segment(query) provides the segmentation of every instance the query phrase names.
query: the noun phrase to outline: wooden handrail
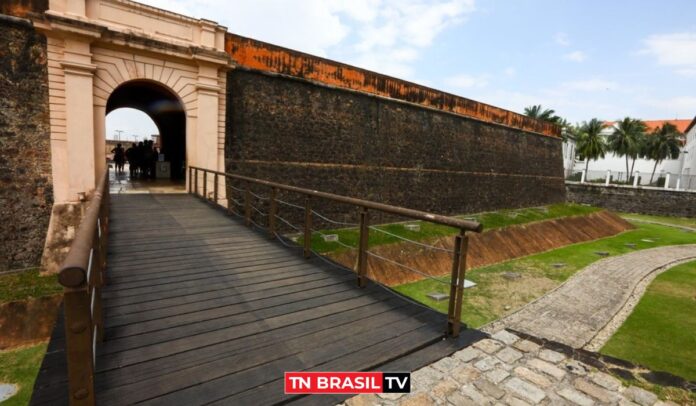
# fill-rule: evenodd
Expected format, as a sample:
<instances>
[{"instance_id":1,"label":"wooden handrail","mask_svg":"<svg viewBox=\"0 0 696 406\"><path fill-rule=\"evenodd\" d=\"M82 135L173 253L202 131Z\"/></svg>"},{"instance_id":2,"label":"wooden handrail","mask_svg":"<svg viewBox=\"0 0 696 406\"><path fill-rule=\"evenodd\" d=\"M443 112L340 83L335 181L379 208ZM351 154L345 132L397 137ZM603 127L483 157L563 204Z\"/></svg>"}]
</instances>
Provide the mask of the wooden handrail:
<instances>
[{"instance_id":1,"label":"wooden handrail","mask_svg":"<svg viewBox=\"0 0 696 406\"><path fill-rule=\"evenodd\" d=\"M309 189L244 176L216 171L193 166L193 170L211 173L228 178L235 179L256 184L309 196L313 196L346 204L376 210L387 213L408 217L412 219L421 220L433 223L474 232L481 232L484 226L479 222L455 218L386 204ZM194 179L196 185L195 189L197 194L197 175Z\"/></svg>"},{"instance_id":2,"label":"wooden handrail","mask_svg":"<svg viewBox=\"0 0 696 406\"><path fill-rule=\"evenodd\" d=\"M374 210L437 224L458 228L460 232L455 236L446 334L455 338L459 335L461 327L461 312L468 245L468 232L482 232L483 226L480 222L466 220L350 197L293 186L265 180L192 166L189 166L189 192L199 196L198 183L198 172L203 171L203 199L209 200L205 193L207 189L207 173L215 174L216 190L218 177L243 181L245 189L245 225L251 226L251 211L250 207L251 183L271 188L268 227L272 235L276 232L277 196L278 190L296 193L305 196L304 252L305 257L309 257L311 249L312 201L314 197L354 206L359 209L359 240L357 265L355 269L360 287L366 286L367 274L367 257L369 225L368 210ZM219 205L216 192L214 203Z\"/></svg>"},{"instance_id":3,"label":"wooden handrail","mask_svg":"<svg viewBox=\"0 0 696 406\"><path fill-rule=\"evenodd\" d=\"M66 338L65 351L68 369L69 401L71 405L95 405L94 380L94 372L96 344L102 341L104 332L101 299L101 288L105 282L106 256L108 233L109 209L108 167L101 178L93 195L58 275L58 280L64 288L64 296L63 300Z\"/></svg>"}]
</instances>

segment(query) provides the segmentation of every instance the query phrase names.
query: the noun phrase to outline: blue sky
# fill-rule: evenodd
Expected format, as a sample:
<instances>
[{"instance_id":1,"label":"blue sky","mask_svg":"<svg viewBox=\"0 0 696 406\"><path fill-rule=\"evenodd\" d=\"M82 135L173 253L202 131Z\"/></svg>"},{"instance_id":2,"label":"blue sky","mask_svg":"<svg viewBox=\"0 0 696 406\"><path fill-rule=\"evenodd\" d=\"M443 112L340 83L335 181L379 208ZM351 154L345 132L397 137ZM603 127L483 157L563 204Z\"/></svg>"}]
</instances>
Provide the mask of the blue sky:
<instances>
[{"instance_id":1,"label":"blue sky","mask_svg":"<svg viewBox=\"0 0 696 406\"><path fill-rule=\"evenodd\" d=\"M305 0L301 1L269 0L232 1L226 0L146 0L145 3L193 16L215 20L233 32L381 72L511 110L521 112L526 105L539 104L552 108L573 123L592 118L614 119L628 115L645 119L694 118L696 110L696 1L651 1L451 0ZM148 134L146 120L133 114L113 114L107 121L107 135L117 128Z\"/></svg>"}]
</instances>

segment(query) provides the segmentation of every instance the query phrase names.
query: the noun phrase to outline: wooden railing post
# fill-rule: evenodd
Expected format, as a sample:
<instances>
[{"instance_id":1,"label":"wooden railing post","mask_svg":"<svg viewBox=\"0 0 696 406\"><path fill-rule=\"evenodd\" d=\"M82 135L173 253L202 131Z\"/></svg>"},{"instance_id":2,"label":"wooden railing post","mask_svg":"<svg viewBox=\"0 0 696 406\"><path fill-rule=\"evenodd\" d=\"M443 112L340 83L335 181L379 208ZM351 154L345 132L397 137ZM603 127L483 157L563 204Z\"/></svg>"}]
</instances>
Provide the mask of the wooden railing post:
<instances>
[{"instance_id":1,"label":"wooden railing post","mask_svg":"<svg viewBox=\"0 0 696 406\"><path fill-rule=\"evenodd\" d=\"M278 209L278 204L277 199L278 189L274 187L271 191L270 200L270 206L268 220L269 231L271 238L275 237L276 231L276 217Z\"/></svg>"},{"instance_id":2,"label":"wooden railing post","mask_svg":"<svg viewBox=\"0 0 696 406\"><path fill-rule=\"evenodd\" d=\"M70 405L95 405L93 369L94 367L92 333L92 322L90 316L90 300L85 270L80 268L64 268L59 275L59 281L64 287L64 296L63 300L66 338L65 352L67 361L68 373L69 401Z\"/></svg>"},{"instance_id":3,"label":"wooden railing post","mask_svg":"<svg viewBox=\"0 0 696 406\"><path fill-rule=\"evenodd\" d=\"M205 200L209 200L209 198L207 194L207 175L208 171L204 169L203 172L203 199Z\"/></svg>"},{"instance_id":4,"label":"wooden railing post","mask_svg":"<svg viewBox=\"0 0 696 406\"><path fill-rule=\"evenodd\" d=\"M193 171L192 167L189 166L188 169L188 193L191 194L192 192L193 179L192 175Z\"/></svg>"},{"instance_id":5,"label":"wooden railing post","mask_svg":"<svg viewBox=\"0 0 696 406\"><path fill-rule=\"evenodd\" d=\"M246 226L251 226L251 196L250 183L246 181L245 198L245 222Z\"/></svg>"},{"instance_id":6,"label":"wooden railing post","mask_svg":"<svg viewBox=\"0 0 696 406\"><path fill-rule=\"evenodd\" d=\"M311 196L306 196L305 201L305 211L304 234L304 248L303 252L305 258L311 258L311 251L312 219Z\"/></svg>"},{"instance_id":7,"label":"wooden railing post","mask_svg":"<svg viewBox=\"0 0 696 406\"><path fill-rule=\"evenodd\" d=\"M459 234L455 238L451 279L450 286L450 293L448 315L447 334L453 337L458 337L461 327L461 312L462 308L464 284L466 264L466 259L468 247L468 237L465 230L461 229Z\"/></svg>"},{"instance_id":8,"label":"wooden railing post","mask_svg":"<svg viewBox=\"0 0 696 406\"><path fill-rule=\"evenodd\" d=\"M194 194L197 195L198 195L198 167L194 168Z\"/></svg>"},{"instance_id":9,"label":"wooden railing post","mask_svg":"<svg viewBox=\"0 0 696 406\"><path fill-rule=\"evenodd\" d=\"M369 237L369 226L368 209L365 207L361 207L359 214L360 228L358 257L357 266L358 284L361 288L366 286L367 282L366 269L367 271L367 252Z\"/></svg>"},{"instance_id":10,"label":"wooden railing post","mask_svg":"<svg viewBox=\"0 0 696 406\"><path fill-rule=\"evenodd\" d=\"M64 288L63 304L65 327L65 351L68 373L68 395L70 405L95 405L94 376L96 345L103 337L103 317L101 303L101 288L105 281L109 197L107 169L95 191L58 275L58 281Z\"/></svg>"},{"instance_id":11,"label":"wooden railing post","mask_svg":"<svg viewBox=\"0 0 696 406\"><path fill-rule=\"evenodd\" d=\"M217 206L218 202L218 176L217 172L215 173L214 174L214 193L213 191L214 202Z\"/></svg>"}]
</instances>

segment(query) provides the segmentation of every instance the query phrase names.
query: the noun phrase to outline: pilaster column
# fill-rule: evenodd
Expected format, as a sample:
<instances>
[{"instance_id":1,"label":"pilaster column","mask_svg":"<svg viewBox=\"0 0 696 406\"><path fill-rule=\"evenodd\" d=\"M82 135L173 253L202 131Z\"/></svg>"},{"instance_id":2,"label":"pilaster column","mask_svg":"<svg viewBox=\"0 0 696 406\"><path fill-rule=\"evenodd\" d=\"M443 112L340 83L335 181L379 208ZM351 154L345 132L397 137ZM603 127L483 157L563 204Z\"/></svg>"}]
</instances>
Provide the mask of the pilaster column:
<instances>
[{"instance_id":1,"label":"pilaster column","mask_svg":"<svg viewBox=\"0 0 696 406\"><path fill-rule=\"evenodd\" d=\"M78 39L66 39L64 55L61 65L64 71L65 85L65 105L68 173L68 201L76 201L79 193L87 192L94 189L98 177L95 156L93 88L93 76L96 66L91 63L90 42Z\"/></svg>"}]
</instances>

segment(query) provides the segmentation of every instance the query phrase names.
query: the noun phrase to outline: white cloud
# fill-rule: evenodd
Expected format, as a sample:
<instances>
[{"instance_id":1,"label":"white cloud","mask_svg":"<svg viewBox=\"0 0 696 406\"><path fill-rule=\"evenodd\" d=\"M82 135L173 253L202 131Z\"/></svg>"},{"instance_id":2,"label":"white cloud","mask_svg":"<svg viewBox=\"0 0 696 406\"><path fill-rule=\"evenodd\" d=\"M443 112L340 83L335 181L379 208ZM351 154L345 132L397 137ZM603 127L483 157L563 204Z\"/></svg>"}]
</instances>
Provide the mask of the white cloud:
<instances>
[{"instance_id":1,"label":"white cloud","mask_svg":"<svg viewBox=\"0 0 696 406\"><path fill-rule=\"evenodd\" d=\"M375 17L366 22L354 24L354 32L358 39L350 48L346 55L347 61L362 67L405 78L412 78L414 71L413 64L419 58L421 50L431 45L437 36L444 30L465 20L466 16L475 10L474 0L382 0L377 2Z\"/></svg>"},{"instance_id":2,"label":"white cloud","mask_svg":"<svg viewBox=\"0 0 696 406\"><path fill-rule=\"evenodd\" d=\"M444 30L465 20L467 15L475 11L475 0L306 0L290 2L283 0L251 0L231 2L227 0L141 0L148 4L195 17L211 19L227 26L231 32L324 57L340 56L341 61L392 75L413 79L415 61L419 58L422 49L429 46Z\"/></svg>"},{"instance_id":3,"label":"white cloud","mask_svg":"<svg viewBox=\"0 0 696 406\"><path fill-rule=\"evenodd\" d=\"M584 52L580 51L572 51L574 52L567 53L563 55L564 59L576 62L583 62L587 57L587 56Z\"/></svg>"},{"instance_id":4,"label":"white cloud","mask_svg":"<svg viewBox=\"0 0 696 406\"><path fill-rule=\"evenodd\" d=\"M572 81L562 83L560 87L564 90L578 91L589 92L595 92L609 90L617 90L619 87L618 83L611 81L593 78L591 79Z\"/></svg>"},{"instance_id":5,"label":"white cloud","mask_svg":"<svg viewBox=\"0 0 696 406\"><path fill-rule=\"evenodd\" d=\"M516 74L517 73L515 68L513 67L506 67L503 72L505 76L512 77L514 77Z\"/></svg>"},{"instance_id":6,"label":"white cloud","mask_svg":"<svg viewBox=\"0 0 696 406\"><path fill-rule=\"evenodd\" d=\"M554 35L554 42L559 45L564 46L569 46L570 42L566 33L562 32L559 32Z\"/></svg>"},{"instance_id":7,"label":"white cloud","mask_svg":"<svg viewBox=\"0 0 696 406\"><path fill-rule=\"evenodd\" d=\"M693 117L696 109L696 96L675 96L677 97L659 98L644 98L639 101L642 104L650 108L653 114L650 118L677 118L688 119Z\"/></svg>"},{"instance_id":8,"label":"white cloud","mask_svg":"<svg viewBox=\"0 0 696 406\"><path fill-rule=\"evenodd\" d=\"M452 76L444 79L444 83L448 86L453 88L462 89L467 89L477 87L479 88L488 86L489 75L477 75L477 76L465 74L460 74L458 75Z\"/></svg>"},{"instance_id":9,"label":"white cloud","mask_svg":"<svg viewBox=\"0 0 696 406\"><path fill-rule=\"evenodd\" d=\"M656 58L658 64L661 65L675 68L675 72L685 75L692 76L696 75L696 32L682 32L684 33L661 34L652 35L643 41L645 46L640 53L650 55Z\"/></svg>"}]
</instances>

